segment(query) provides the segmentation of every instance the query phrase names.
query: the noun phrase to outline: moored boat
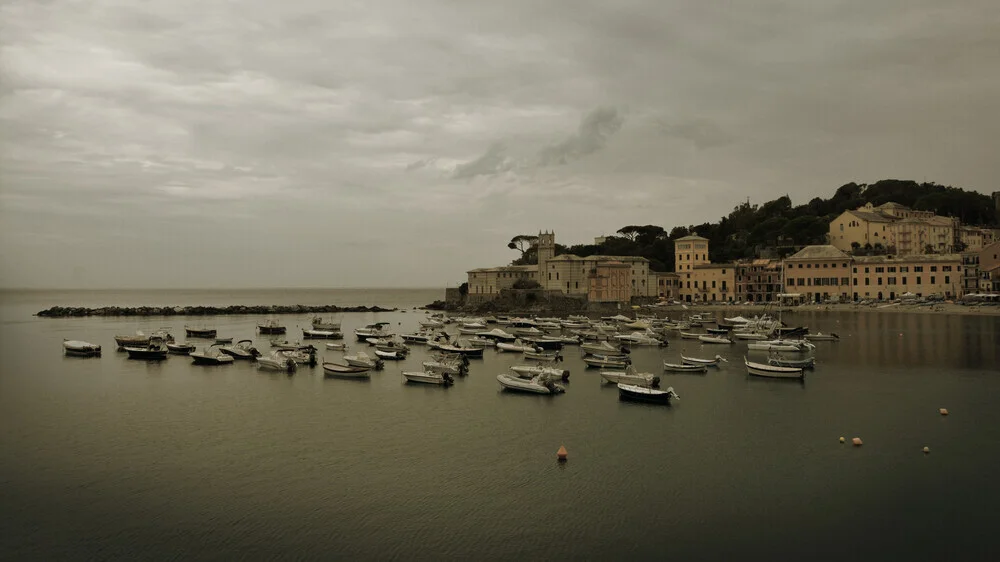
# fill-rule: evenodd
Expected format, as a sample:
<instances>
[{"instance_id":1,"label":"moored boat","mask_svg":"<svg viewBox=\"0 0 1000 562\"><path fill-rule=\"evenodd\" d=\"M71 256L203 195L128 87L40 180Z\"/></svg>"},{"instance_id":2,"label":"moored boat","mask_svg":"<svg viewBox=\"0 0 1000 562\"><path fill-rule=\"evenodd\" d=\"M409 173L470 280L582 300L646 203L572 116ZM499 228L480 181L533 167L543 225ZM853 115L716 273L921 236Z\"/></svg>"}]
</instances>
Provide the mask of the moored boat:
<instances>
[{"instance_id":1,"label":"moored boat","mask_svg":"<svg viewBox=\"0 0 1000 562\"><path fill-rule=\"evenodd\" d=\"M326 349L335 350L346 351L350 348L346 343L340 342L342 343L331 343L333 342L325 344Z\"/></svg>"},{"instance_id":2,"label":"moored boat","mask_svg":"<svg viewBox=\"0 0 1000 562\"><path fill-rule=\"evenodd\" d=\"M382 359L395 360L402 360L406 358L406 352L399 350L390 351L376 348L374 352L376 356Z\"/></svg>"},{"instance_id":3,"label":"moored boat","mask_svg":"<svg viewBox=\"0 0 1000 562\"><path fill-rule=\"evenodd\" d=\"M262 354L252 345L252 340L246 339L240 341L233 345L223 346L219 348L221 352L238 360L252 360Z\"/></svg>"},{"instance_id":4,"label":"moored boat","mask_svg":"<svg viewBox=\"0 0 1000 562\"><path fill-rule=\"evenodd\" d=\"M698 337L699 342L710 344L734 344L733 340L722 336L712 335L702 335Z\"/></svg>"},{"instance_id":5,"label":"moored boat","mask_svg":"<svg viewBox=\"0 0 1000 562\"><path fill-rule=\"evenodd\" d=\"M602 379L610 383L621 383L652 387L657 387L660 382L660 377L652 373L638 372L633 366L629 365L623 370L603 370L599 372Z\"/></svg>"},{"instance_id":6,"label":"moored boat","mask_svg":"<svg viewBox=\"0 0 1000 562\"><path fill-rule=\"evenodd\" d=\"M676 372L699 372L703 373L707 372L707 365L701 364L690 364L680 363L682 364L671 363L664 361L663 364L663 368L665 371Z\"/></svg>"},{"instance_id":7,"label":"moored boat","mask_svg":"<svg viewBox=\"0 0 1000 562\"><path fill-rule=\"evenodd\" d=\"M205 365L217 365L233 363L234 358L221 352L218 347L218 344L214 344L200 352L196 351L189 354L192 359L194 364Z\"/></svg>"},{"instance_id":8,"label":"moored boat","mask_svg":"<svg viewBox=\"0 0 1000 562\"><path fill-rule=\"evenodd\" d=\"M166 344L167 349L169 353L180 355L188 355L192 352L196 350L196 346L187 342L183 343L175 343L171 342Z\"/></svg>"},{"instance_id":9,"label":"moored boat","mask_svg":"<svg viewBox=\"0 0 1000 562\"><path fill-rule=\"evenodd\" d=\"M631 362L629 359L624 357L620 358L603 357L598 355L587 355L589 356L584 356L582 360L590 367L613 369L625 369Z\"/></svg>"},{"instance_id":10,"label":"moored boat","mask_svg":"<svg viewBox=\"0 0 1000 562\"><path fill-rule=\"evenodd\" d=\"M536 376L529 380L522 379L518 377L505 374L498 374L497 379L503 390L515 391L517 392L541 394L556 394L565 392L565 388L556 384L548 377L544 375Z\"/></svg>"},{"instance_id":11,"label":"moored boat","mask_svg":"<svg viewBox=\"0 0 1000 562\"><path fill-rule=\"evenodd\" d=\"M773 353L768 359L768 364L774 366L787 367L806 368L811 369L815 368L815 357L808 357L799 359L795 359L783 357L780 353Z\"/></svg>"},{"instance_id":12,"label":"moored boat","mask_svg":"<svg viewBox=\"0 0 1000 562\"><path fill-rule=\"evenodd\" d=\"M364 351L360 351L352 355L345 355L343 358L348 366L361 367L378 371L384 369L384 362L378 358L373 358Z\"/></svg>"},{"instance_id":13,"label":"moored boat","mask_svg":"<svg viewBox=\"0 0 1000 562\"><path fill-rule=\"evenodd\" d=\"M343 334L339 331L315 329L303 329L303 339L343 339Z\"/></svg>"},{"instance_id":14,"label":"moored boat","mask_svg":"<svg viewBox=\"0 0 1000 562\"><path fill-rule=\"evenodd\" d=\"M805 340L812 341L839 341L840 337L835 333L825 334L821 332L818 332L814 334L806 334L803 336Z\"/></svg>"},{"instance_id":15,"label":"moored boat","mask_svg":"<svg viewBox=\"0 0 1000 562\"><path fill-rule=\"evenodd\" d=\"M185 326L185 333L187 338L214 339L217 335L217 330L213 328L202 328Z\"/></svg>"},{"instance_id":16,"label":"moored boat","mask_svg":"<svg viewBox=\"0 0 1000 562\"><path fill-rule=\"evenodd\" d=\"M674 391L672 387L668 387L664 390L659 390L649 387L622 383L618 383L617 387L619 391L619 399L664 404L669 404L670 399L679 400L679 396Z\"/></svg>"},{"instance_id":17,"label":"moored boat","mask_svg":"<svg viewBox=\"0 0 1000 562\"><path fill-rule=\"evenodd\" d=\"M720 362L726 362L728 361L719 355L717 355L712 359L707 359L688 357L681 355L682 362L687 364L696 365L715 366L719 366Z\"/></svg>"},{"instance_id":18,"label":"moored boat","mask_svg":"<svg viewBox=\"0 0 1000 562\"><path fill-rule=\"evenodd\" d=\"M64 353L68 356L85 357L96 357L101 355L101 346L87 342L78 340L63 340Z\"/></svg>"},{"instance_id":19,"label":"moored boat","mask_svg":"<svg viewBox=\"0 0 1000 562\"><path fill-rule=\"evenodd\" d=\"M330 362L323 362L324 375L328 377L357 378L370 378L370 373L368 368L351 366Z\"/></svg>"},{"instance_id":20,"label":"moored boat","mask_svg":"<svg viewBox=\"0 0 1000 562\"><path fill-rule=\"evenodd\" d=\"M586 353L601 355L610 355L626 354L630 353L629 347L622 345L613 345L604 340L598 343L586 343L581 345L581 350Z\"/></svg>"},{"instance_id":21,"label":"moored boat","mask_svg":"<svg viewBox=\"0 0 1000 562\"><path fill-rule=\"evenodd\" d=\"M354 333L358 341L366 341L370 338L378 338L391 337L394 335L386 328L391 324L388 322L379 322L375 323L369 324L361 328L356 329Z\"/></svg>"},{"instance_id":22,"label":"moored boat","mask_svg":"<svg viewBox=\"0 0 1000 562\"><path fill-rule=\"evenodd\" d=\"M753 362L749 362L745 356L745 365L749 374L757 376L773 378L793 378L800 379L804 378L804 369L801 367L785 367Z\"/></svg>"},{"instance_id":23,"label":"moored boat","mask_svg":"<svg viewBox=\"0 0 1000 562\"><path fill-rule=\"evenodd\" d=\"M421 371L403 371L402 374L407 382L429 384L448 386L454 383L454 379L449 373Z\"/></svg>"},{"instance_id":24,"label":"moored boat","mask_svg":"<svg viewBox=\"0 0 1000 562\"><path fill-rule=\"evenodd\" d=\"M261 334L274 334L274 335L286 333L286 326L280 323L277 318L272 317L265 320L263 324L258 324L257 328Z\"/></svg>"},{"instance_id":25,"label":"moored boat","mask_svg":"<svg viewBox=\"0 0 1000 562\"><path fill-rule=\"evenodd\" d=\"M554 368L537 365L516 365L509 367L511 371L521 378L530 378L541 375L545 375L551 378L564 381L568 381L570 374L568 370Z\"/></svg>"},{"instance_id":26,"label":"moored boat","mask_svg":"<svg viewBox=\"0 0 1000 562\"><path fill-rule=\"evenodd\" d=\"M557 352L526 351L523 354L524 358L532 360L550 362L555 362L562 361L563 357Z\"/></svg>"},{"instance_id":27,"label":"moored boat","mask_svg":"<svg viewBox=\"0 0 1000 562\"><path fill-rule=\"evenodd\" d=\"M150 341L150 336L146 335L141 331L136 331L135 335L116 335L114 338L119 350L123 350L126 347L143 347L149 345Z\"/></svg>"},{"instance_id":28,"label":"moored boat","mask_svg":"<svg viewBox=\"0 0 1000 562\"><path fill-rule=\"evenodd\" d=\"M125 347L129 359L150 360L163 360L167 358L168 349L160 342L154 341L143 347L133 347L129 346Z\"/></svg>"},{"instance_id":29,"label":"moored boat","mask_svg":"<svg viewBox=\"0 0 1000 562\"><path fill-rule=\"evenodd\" d=\"M311 324L313 329L326 331L341 332L341 322L334 321L333 319L326 320L319 316L317 316L312 319Z\"/></svg>"},{"instance_id":30,"label":"moored boat","mask_svg":"<svg viewBox=\"0 0 1000 562\"><path fill-rule=\"evenodd\" d=\"M272 351L269 355L258 357L256 363L259 370L267 370L291 373L297 372L297 364L293 359L286 356L280 351Z\"/></svg>"}]
</instances>

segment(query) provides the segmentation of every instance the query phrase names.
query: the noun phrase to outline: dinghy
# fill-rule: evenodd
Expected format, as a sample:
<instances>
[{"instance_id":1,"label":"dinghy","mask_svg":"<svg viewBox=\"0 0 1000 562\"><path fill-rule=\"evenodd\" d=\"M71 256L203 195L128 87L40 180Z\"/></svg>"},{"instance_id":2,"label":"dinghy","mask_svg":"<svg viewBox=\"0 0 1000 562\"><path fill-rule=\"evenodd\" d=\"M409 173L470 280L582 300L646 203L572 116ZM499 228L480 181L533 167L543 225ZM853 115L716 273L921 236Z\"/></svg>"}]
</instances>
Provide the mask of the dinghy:
<instances>
[{"instance_id":1,"label":"dinghy","mask_svg":"<svg viewBox=\"0 0 1000 562\"><path fill-rule=\"evenodd\" d=\"M825 334L821 332L818 332L814 334L806 334L803 336L806 340L811 341L839 341L839 336L835 333Z\"/></svg>"},{"instance_id":2,"label":"dinghy","mask_svg":"<svg viewBox=\"0 0 1000 562\"><path fill-rule=\"evenodd\" d=\"M163 360L167 358L168 349L162 343L158 342L152 342L144 347L125 347L129 359L150 360Z\"/></svg>"},{"instance_id":3,"label":"dinghy","mask_svg":"<svg viewBox=\"0 0 1000 562\"><path fill-rule=\"evenodd\" d=\"M101 346L87 342L76 340L63 340L64 353L68 356L87 357L96 357L101 355Z\"/></svg>"},{"instance_id":4,"label":"dinghy","mask_svg":"<svg viewBox=\"0 0 1000 562\"><path fill-rule=\"evenodd\" d=\"M663 367L665 371L678 372L699 372L704 373L708 370L706 365L683 364L679 364L664 362Z\"/></svg>"},{"instance_id":5,"label":"dinghy","mask_svg":"<svg viewBox=\"0 0 1000 562\"><path fill-rule=\"evenodd\" d=\"M776 366L748 361L745 356L745 365L749 374L762 377L777 378L793 378L800 379L804 378L804 371L802 367L788 367Z\"/></svg>"},{"instance_id":6,"label":"dinghy","mask_svg":"<svg viewBox=\"0 0 1000 562\"><path fill-rule=\"evenodd\" d=\"M700 335L697 339L703 343L712 344L734 344L733 340L722 336L712 335Z\"/></svg>"},{"instance_id":7,"label":"dinghy","mask_svg":"<svg viewBox=\"0 0 1000 562\"><path fill-rule=\"evenodd\" d=\"M542 394L556 394L565 392L565 388L556 384L548 377L544 375L537 376L529 380L525 380L518 377L505 374L501 374L496 377L502 389L516 392Z\"/></svg>"},{"instance_id":8,"label":"dinghy","mask_svg":"<svg viewBox=\"0 0 1000 562\"><path fill-rule=\"evenodd\" d=\"M193 364L206 365L219 365L233 363L234 358L221 352L218 348L218 344L214 344L200 352L193 352L189 354L193 360Z\"/></svg>"},{"instance_id":9,"label":"dinghy","mask_svg":"<svg viewBox=\"0 0 1000 562\"><path fill-rule=\"evenodd\" d=\"M169 353L180 355L188 355L192 352L196 350L196 346L192 344L188 343L167 343L166 346Z\"/></svg>"},{"instance_id":10,"label":"dinghy","mask_svg":"<svg viewBox=\"0 0 1000 562\"><path fill-rule=\"evenodd\" d=\"M329 377L354 378L370 378L369 369L364 367L358 367L329 362L323 362L324 376Z\"/></svg>"},{"instance_id":11,"label":"dinghy","mask_svg":"<svg viewBox=\"0 0 1000 562\"><path fill-rule=\"evenodd\" d=\"M672 387L662 390L658 390L648 387L618 383L619 395L619 399L662 404L669 404L671 399L679 400L679 396L674 391Z\"/></svg>"},{"instance_id":12,"label":"dinghy","mask_svg":"<svg viewBox=\"0 0 1000 562\"><path fill-rule=\"evenodd\" d=\"M688 357L681 355L682 361L684 363L692 365L719 366L719 362L726 362L728 361L719 355L716 355L714 359L707 359Z\"/></svg>"},{"instance_id":13,"label":"dinghy","mask_svg":"<svg viewBox=\"0 0 1000 562\"><path fill-rule=\"evenodd\" d=\"M659 386L660 381L660 377L651 373L639 372L630 365L623 370L604 370L600 371L600 376L607 382L616 384L621 383L641 386L654 387Z\"/></svg>"},{"instance_id":14,"label":"dinghy","mask_svg":"<svg viewBox=\"0 0 1000 562\"><path fill-rule=\"evenodd\" d=\"M185 327L186 338L213 339L217 336L217 330L213 328L194 328L186 326Z\"/></svg>"},{"instance_id":15,"label":"dinghy","mask_svg":"<svg viewBox=\"0 0 1000 562\"><path fill-rule=\"evenodd\" d=\"M439 385L448 386L454 384L454 379L449 373L419 371L403 371L402 374L407 382Z\"/></svg>"},{"instance_id":16,"label":"dinghy","mask_svg":"<svg viewBox=\"0 0 1000 562\"><path fill-rule=\"evenodd\" d=\"M568 381L570 374L568 370L559 369L537 365L514 365L509 369L521 378L530 378L541 375L545 375L555 379L559 379L563 381Z\"/></svg>"}]
</instances>

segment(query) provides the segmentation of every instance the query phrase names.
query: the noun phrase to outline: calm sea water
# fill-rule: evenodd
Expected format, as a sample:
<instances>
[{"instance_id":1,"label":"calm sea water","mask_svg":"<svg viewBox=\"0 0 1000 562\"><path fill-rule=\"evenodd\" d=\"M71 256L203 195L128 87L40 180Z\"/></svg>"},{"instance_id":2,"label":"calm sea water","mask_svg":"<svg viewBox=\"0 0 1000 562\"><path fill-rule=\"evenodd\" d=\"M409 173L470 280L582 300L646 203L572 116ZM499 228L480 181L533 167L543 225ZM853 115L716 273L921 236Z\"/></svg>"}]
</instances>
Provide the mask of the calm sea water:
<instances>
[{"instance_id":1,"label":"calm sea water","mask_svg":"<svg viewBox=\"0 0 1000 562\"><path fill-rule=\"evenodd\" d=\"M746 346L708 347L678 339L665 349L636 349L635 366L657 372L662 359L721 353L730 363L706 375L662 375L682 398L670 408L626 403L567 347L564 366L573 372L565 395L550 397L501 393L495 379L517 356L489 351L451 389L404 385L400 369L418 369L424 350L363 382L322 378L322 369L303 368L294 376L258 373L250 363L196 369L184 356L157 363L131 361L114 350L113 335L168 326L183 340L183 324L204 319L164 318L38 319L31 314L52 305L225 304L376 304L409 309L441 297L441 291L293 291L221 292L0 292L0 559L341 559L512 560L557 559L979 560L994 558L1000 550L994 539L1000 493L994 472L1000 463L1000 319L993 317L822 312L789 314L785 320L842 335L839 343L817 343L818 368L802 383L748 379L740 362ZM345 332L372 321L388 321L401 332L415 329L424 312L341 315ZM267 341L253 332L259 316L209 318L223 336L252 338L266 352ZM84 339L105 346L101 359L63 358L61 339ZM308 324L308 316L286 316L290 338ZM863 448L838 444L839 436L864 438ZM570 462L557 464L554 451L565 443ZM341 352L324 351L327 359L338 360Z\"/></svg>"}]
</instances>

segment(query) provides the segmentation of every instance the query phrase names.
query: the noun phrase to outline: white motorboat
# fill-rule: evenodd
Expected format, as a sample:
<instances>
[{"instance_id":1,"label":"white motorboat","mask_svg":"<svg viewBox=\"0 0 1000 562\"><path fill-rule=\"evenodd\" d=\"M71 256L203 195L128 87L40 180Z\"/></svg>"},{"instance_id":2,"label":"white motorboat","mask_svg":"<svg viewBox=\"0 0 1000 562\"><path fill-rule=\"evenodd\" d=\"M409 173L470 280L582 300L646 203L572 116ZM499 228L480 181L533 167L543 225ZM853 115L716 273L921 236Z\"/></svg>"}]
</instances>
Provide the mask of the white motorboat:
<instances>
[{"instance_id":1,"label":"white motorboat","mask_svg":"<svg viewBox=\"0 0 1000 562\"><path fill-rule=\"evenodd\" d=\"M418 323L423 328L427 328L434 329L443 328L445 324L441 320L434 318L429 318Z\"/></svg>"},{"instance_id":2,"label":"white motorboat","mask_svg":"<svg viewBox=\"0 0 1000 562\"><path fill-rule=\"evenodd\" d=\"M280 323L276 317L269 317L262 324L258 324L258 329L261 334L282 334L286 333L286 327Z\"/></svg>"},{"instance_id":3,"label":"white motorboat","mask_svg":"<svg viewBox=\"0 0 1000 562\"><path fill-rule=\"evenodd\" d=\"M312 320L311 324L313 329L326 331L341 332L341 322L334 321L333 319L326 320L317 315Z\"/></svg>"},{"instance_id":4,"label":"white motorboat","mask_svg":"<svg viewBox=\"0 0 1000 562\"><path fill-rule=\"evenodd\" d=\"M339 331L315 329L303 329L303 339L343 339L343 334Z\"/></svg>"},{"instance_id":5,"label":"white motorboat","mask_svg":"<svg viewBox=\"0 0 1000 562\"><path fill-rule=\"evenodd\" d=\"M147 346L141 347L135 347L127 346L123 349L128 353L128 359L151 360L162 360L167 358L168 350L162 342L153 340Z\"/></svg>"},{"instance_id":6,"label":"white motorboat","mask_svg":"<svg viewBox=\"0 0 1000 562\"><path fill-rule=\"evenodd\" d=\"M557 339L563 345L577 345L582 343L582 338L578 336L555 336L554 339Z\"/></svg>"},{"instance_id":7,"label":"white motorboat","mask_svg":"<svg viewBox=\"0 0 1000 562\"><path fill-rule=\"evenodd\" d=\"M316 348L310 346L310 348L294 350L278 350L277 353L293 361L297 364L302 364L312 366L317 365Z\"/></svg>"},{"instance_id":8,"label":"white motorboat","mask_svg":"<svg viewBox=\"0 0 1000 562\"><path fill-rule=\"evenodd\" d=\"M294 373L297 369L297 365L294 360L286 356L280 351L272 351L269 355L263 356L257 358L257 364L258 370L267 370Z\"/></svg>"},{"instance_id":9,"label":"white motorboat","mask_svg":"<svg viewBox=\"0 0 1000 562\"><path fill-rule=\"evenodd\" d=\"M506 342L499 342L495 345L498 351L520 352L521 353L529 351L534 351L538 348L534 345L523 341L517 338L515 341L510 343Z\"/></svg>"},{"instance_id":10,"label":"white motorboat","mask_svg":"<svg viewBox=\"0 0 1000 562\"><path fill-rule=\"evenodd\" d=\"M252 360L262 354L252 345L252 340L244 339L246 340L241 340L235 344L221 347L218 349L224 354L229 355L238 360Z\"/></svg>"},{"instance_id":11,"label":"white motorboat","mask_svg":"<svg viewBox=\"0 0 1000 562\"><path fill-rule=\"evenodd\" d=\"M350 347L345 343L341 342L337 343L329 342L325 344L326 349L333 350L347 351Z\"/></svg>"},{"instance_id":12,"label":"white motorboat","mask_svg":"<svg viewBox=\"0 0 1000 562\"><path fill-rule=\"evenodd\" d=\"M684 363L694 365L719 366L720 362L726 362L728 361L719 355L717 355L712 359L707 359L688 357L681 355L682 361Z\"/></svg>"},{"instance_id":13,"label":"white motorboat","mask_svg":"<svg viewBox=\"0 0 1000 562\"><path fill-rule=\"evenodd\" d=\"M617 384L620 399L663 404L669 404L670 399L679 400L679 396L674 391L672 387L662 390L657 390L649 387L619 383Z\"/></svg>"},{"instance_id":14,"label":"white motorboat","mask_svg":"<svg viewBox=\"0 0 1000 562\"><path fill-rule=\"evenodd\" d=\"M475 336L468 339L468 343L473 346L478 347L492 347L496 345L496 341L492 339Z\"/></svg>"},{"instance_id":15,"label":"white motorboat","mask_svg":"<svg viewBox=\"0 0 1000 562\"><path fill-rule=\"evenodd\" d=\"M702 335L706 335L706 334L687 332L680 332L680 337L683 339L690 339L695 340L699 339Z\"/></svg>"},{"instance_id":16,"label":"white motorboat","mask_svg":"<svg viewBox=\"0 0 1000 562\"><path fill-rule=\"evenodd\" d=\"M563 321L560 323L563 328L571 330L576 329L584 329L590 326L589 322L571 321Z\"/></svg>"},{"instance_id":17,"label":"white motorboat","mask_svg":"<svg viewBox=\"0 0 1000 562\"><path fill-rule=\"evenodd\" d=\"M299 341L290 341L286 340L282 341L274 340L269 341L271 347L278 350L291 350L306 349L312 346L309 344L304 344ZM331 344L327 344L328 347Z\"/></svg>"},{"instance_id":18,"label":"white motorboat","mask_svg":"<svg viewBox=\"0 0 1000 562\"><path fill-rule=\"evenodd\" d=\"M671 363L664 361L663 364L663 368L665 371L676 372L699 372L703 373L707 372L707 365L702 364L698 365L694 364L687 364L683 363L681 364Z\"/></svg>"},{"instance_id":19,"label":"white motorboat","mask_svg":"<svg viewBox=\"0 0 1000 562\"><path fill-rule=\"evenodd\" d=\"M416 383L431 384L447 386L454 383L454 379L449 373L421 371L403 371L402 374L406 381Z\"/></svg>"},{"instance_id":20,"label":"white motorboat","mask_svg":"<svg viewBox=\"0 0 1000 562\"><path fill-rule=\"evenodd\" d=\"M499 328L488 331L483 331L476 334L477 337L491 339L498 342L511 342L515 341L517 337Z\"/></svg>"},{"instance_id":21,"label":"white motorboat","mask_svg":"<svg viewBox=\"0 0 1000 562\"><path fill-rule=\"evenodd\" d=\"M409 343L426 344L434 335L430 332L425 331L421 332L408 334L402 334L401 337L403 341Z\"/></svg>"},{"instance_id":22,"label":"white motorboat","mask_svg":"<svg viewBox=\"0 0 1000 562\"><path fill-rule=\"evenodd\" d=\"M448 358L442 357L436 357L422 363L424 371L444 373L461 376L468 375L468 361L462 356L453 356Z\"/></svg>"},{"instance_id":23,"label":"white motorboat","mask_svg":"<svg viewBox=\"0 0 1000 562\"><path fill-rule=\"evenodd\" d=\"M87 357L96 357L101 355L101 346L99 345L77 340L63 340L64 353L68 356Z\"/></svg>"},{"instance_id":24,"label":"white motorboat","mask_svg":"<svg viewBox=\"0 0 1000 562\"><path fill-rule=\"evenodd\" d=\"M467 335L474 335L486 330L486 326L485 322L468 322L461 325L458 330L460 334Z\"/></svg>"},{"instance_id":25,"label":"white motorboat","mask_svg":"<svg viewBox=\"0 0 1000 562\"><path fill-rule=\"evenodd\" d=\"M767 340L747 344L748 350L765 351L777 351L800 352L805 352L811 348L791 340ZM814 347L811 343L809 346Z\"/></svg>"},{"instance_id":26,"label":"white motorboat","mask_svg":"<svg viewBox=\"0 0 1000 562\"><path fill-rule=\"evenodd\" d=\"M565 388L556 384L548 377L544 375L537 376L529 380L522 379L518 377L505 374L499 374L497 379L503 389L507 390L527 393L546 394L556 394L565 392Z\"/></svg>"},{"instance_id":27,"label":"white motorboat","mask_svg":"<svg viewBox=\"0 0 1000 562\"><path fill-rule=\"evenodd\" d=\"M792 359L783 357L780 353L772 353L768 360L768 364L773 366L805 368L811 369L815 368L815 357L809 357L798 359Z\"/></svg>"},{"instance_id":28,"label":"white motorboat","mask_svg":"<svg viewBox=\"0 0 1000 562\"><path fill-rule=\"evenodd\" d=\"M600 375L604 380L610 383L621 383L651 387L659 386L660 381L660 377L651 373L643 372L639 372L629 364L624 370L601 370Z\"/></svg>"},{"instance_id":29,"label":"white motorboat","mask_svg":"<svg viewBox=\"0 0 1000 562\"><path fill-rule=\"evenodd\" d=\"M366 341L370 338L378 338L391 337L394 335L386 328L391 324L388 322L376 322L378 323L369 324L361 328L356 329L354 333L358 341Z\"/></svg>"},{"instance_id":30,"label":"white motorboat","mask_svg":"<svg viewBox=\"0 0 1000 562\"><path fill-rule=\"evenodd\" d=\"M740 340L748 340L763 341L769 339L769 335L759 332L732 332L733 338Z\"/></svg>"},{"instance_id":31,"label":"white motorboat","mask_svg":"<svg viewBox=\"0 0 1000 562\"><path fill-rule=\"evenodd\" d=\"M407 355L404 351L400 350L390 351L376 348L374 352L377 357L381 359L388 360L401 360L405 359Z\"/></svg>"},{"instance_id":32,"label":"white motorboat","mask_svg":"<svg viewBox=\"0 0 1000 562\"><path fill-rule=\"evenodd\" d=\"M234 362L234 358L221 352L217 344L212 345L199 352L197 351L189 354L192 359L194 364L207 365L216 365L229 364Z\"/></svg>"},{"instance_id":33,"label":"white motorboat","mask_svg":"<svg viewBox=\"0 0 1000 562\"><path fill-rule=\"evenodd\" d=\"M353 355L345 355L343 358L348 366L361 367L376 370L382 370L384 366L384 363L381 359L373 358L363 351L360 351Z\"/></svg>"},{"instance_id":34,"label":"white motorboat","mask_svg":"<svg viewBox=\"0 0 1000 562\"><path fill-rule=\"evenodd\" d=\"M600 355L615 355L629 353L628 347L622 345L616 346L604 341L597 343L586 343L581 346L581 350L586 353Z\"/></svg>"},{"instance_id":35,"label":"white motorboat","mask_svg":"<svg viewBox=\"0 0 1000 562\"><path fill-rule=\"evenodd\" d=\"M821 332L818 332L814 334L806 334L803 336L805 340L812 341L839 341L840 337L835 333L825 334Z\"/></svg>"},{"instance_id":36,"label":"white motorboat","mask_svg":"<svg viewBox=\"0 0 1000 562\"><path fill-rule=\"evenodd\" d=\"M401 339L379 338L369 339L368 343L373 346L378 350L386 352L398 352L404 355L409 353L410 349Z\"/></svg>"},{"instance_id":37,"label":"white motorboat","mask_svg":"<svg viewBox=\"0 0 1000 562\"><path fill-rule=\"evenodd\" d=\"M177 343L171 342L165 344L169 353L180 355L188 355L192 352L196 351L196 347L194 344L186 343Z\"/></svg>"},{"instance_id":38,"label":"white motorboat","mask_svg":"<svg viewBox=\"0 0 1000 562\"><path fill-rule=\"evenodd\" d=\"M700 342L710 344L734 344L733 340L722 336L712 335L701 335L697 338Z\"/></svg>"},{"instance_id":39,"label":"white motorboat","mask_svg":"<svg viewBox=\"0 0 1000 562\"><path fill-rule=\"evenodd\" d=\"M537 365L514 365L509 369L521 378L531 378L537 376L544 375L554 379L568 381L570 373L568 370L554 368Z\"/></svg>"},{"instance_id":40,"label":"white motorboat","mask_svg":"<svg viewBox=\"0 0 1000 562\"><path fill-rule=\"evenodd\" d=\"M562 361L562 356L557 352L529 351L524 351L523 354L526 360L527 359L539 361L553 362Z\"/></svg>"},{"instance_id":41,"label":"white motorboat","mask_svg":"<svg viewBox=\"0 0 1000 562\"><path fill-rule=\"evenodd\" d=\"M801 367L790 367L776 366L762 363L750 362L745 358L745 365L749 374L757 376L773 378L795 378L800 379L804 378L804 369Z\"/></svg>"},{"instance_id":42,"label":"white motorboat","mask_svg":"<svg viewBox=\"0 0 1000 562\"><path fill-rule=\"evenodd\" d=\"M641 332L637 331L624 335L617 335L613 337L620 342L625 342L631 345L648 345L659 346L666 345L666 342L656 338L648 332Z\"/></svg>"},{"instance_id":43,"label":"white motorboat","mask_svg":"<svg viewBox=\"0 0 1000 562\"><path fill-rule=\"evenodd\" d=\"M589 355L582 358L588 367L594 367L612 369L625 369L631 362L626 358L616 359L594 355Z\"/></svg>"}]
</instances>

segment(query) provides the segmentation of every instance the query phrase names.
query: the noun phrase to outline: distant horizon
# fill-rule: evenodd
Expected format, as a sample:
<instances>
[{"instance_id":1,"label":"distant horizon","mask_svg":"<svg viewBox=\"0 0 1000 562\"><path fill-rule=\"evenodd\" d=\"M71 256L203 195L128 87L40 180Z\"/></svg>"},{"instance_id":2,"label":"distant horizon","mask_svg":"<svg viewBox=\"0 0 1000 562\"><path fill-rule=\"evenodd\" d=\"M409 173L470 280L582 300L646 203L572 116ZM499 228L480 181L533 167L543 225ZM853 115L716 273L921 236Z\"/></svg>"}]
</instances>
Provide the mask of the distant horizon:
<instances>
[{"instance_id":1,"label":"distant horizon","mask_svg":"<svg viewBox=\"0 0 1000 562\"><path fill-rule=\"evenodd\" d=\"M438 290L448 288L447 286L443 287L428 286L420 287L385 286L363 287L307 287L285 286L281 287L273 286L271 287L244 287L234 288L212 287L107 287L97 288L63 287L0 287L0 291L21 291L25 292L32 291L40 292L51 291L81 291L100 292L123 291L237 291L243 292L256 291L270 291L293 290L299 291L342 290Z\"/></svg>"}]
</instances>

